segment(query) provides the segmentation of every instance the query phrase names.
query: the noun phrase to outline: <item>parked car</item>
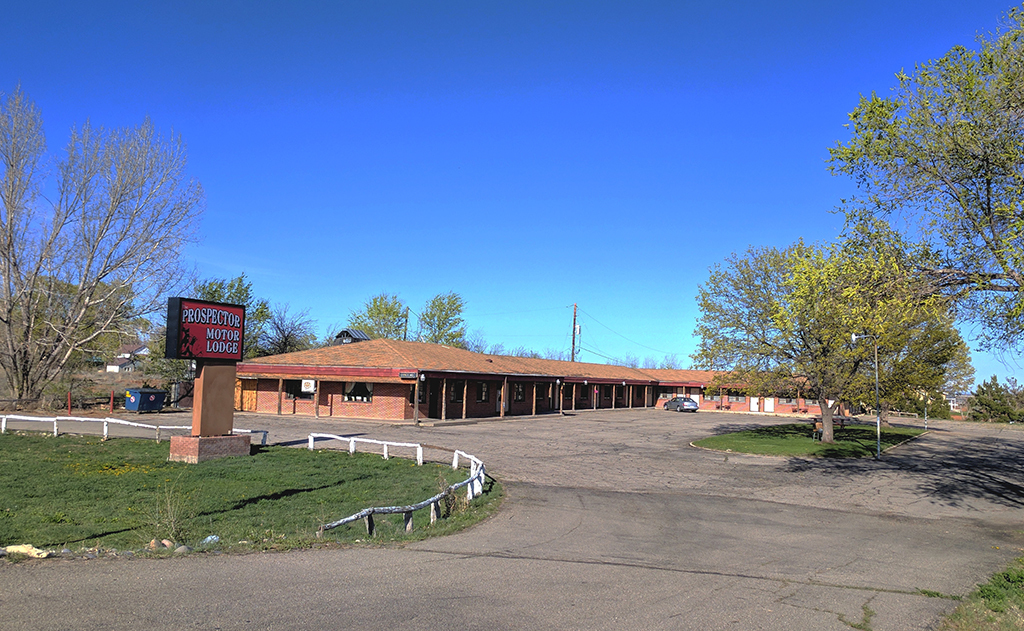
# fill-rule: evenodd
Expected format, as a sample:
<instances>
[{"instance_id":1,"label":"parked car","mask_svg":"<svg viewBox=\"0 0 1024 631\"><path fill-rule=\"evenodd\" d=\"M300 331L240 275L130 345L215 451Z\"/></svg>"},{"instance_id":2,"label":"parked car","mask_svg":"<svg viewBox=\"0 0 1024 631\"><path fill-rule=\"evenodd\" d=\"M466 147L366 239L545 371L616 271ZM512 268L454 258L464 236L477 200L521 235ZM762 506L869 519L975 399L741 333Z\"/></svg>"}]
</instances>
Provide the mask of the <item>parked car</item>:
<instances>
[{"instance_id":1,"label":"parked car","mask_svg":"<svg viewBox=\"0 0 1024 631\"><path fill-rule=\"evenodd\" d=\"M669 410L674 410L680 412L686 411L691 412L697 412L699 408L698 404L694 399L687 397L675 397L664 403L664 409Z\"/></svg>"}]
</instances>

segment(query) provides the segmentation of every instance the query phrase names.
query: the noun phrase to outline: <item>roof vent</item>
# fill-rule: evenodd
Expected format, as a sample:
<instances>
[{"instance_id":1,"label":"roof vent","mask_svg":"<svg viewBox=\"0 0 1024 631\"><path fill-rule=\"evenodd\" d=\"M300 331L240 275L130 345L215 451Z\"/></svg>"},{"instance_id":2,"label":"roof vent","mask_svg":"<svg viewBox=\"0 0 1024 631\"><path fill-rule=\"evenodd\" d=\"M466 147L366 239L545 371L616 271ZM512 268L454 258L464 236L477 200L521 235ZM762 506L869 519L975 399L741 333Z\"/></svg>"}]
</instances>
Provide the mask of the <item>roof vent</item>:
<instances>
[{"instance_id":1,"label":"roof vent","mask_svg":"<svg viewBox=\"0 0 1024 631\"><path fill-rule=\"evenodd\" d=\"M344 329L338 333L332 343L332 346L339 345L349 344L364 341L369 341L371 338L363 331L355 329Z\"/></svg>"}]
</instances>

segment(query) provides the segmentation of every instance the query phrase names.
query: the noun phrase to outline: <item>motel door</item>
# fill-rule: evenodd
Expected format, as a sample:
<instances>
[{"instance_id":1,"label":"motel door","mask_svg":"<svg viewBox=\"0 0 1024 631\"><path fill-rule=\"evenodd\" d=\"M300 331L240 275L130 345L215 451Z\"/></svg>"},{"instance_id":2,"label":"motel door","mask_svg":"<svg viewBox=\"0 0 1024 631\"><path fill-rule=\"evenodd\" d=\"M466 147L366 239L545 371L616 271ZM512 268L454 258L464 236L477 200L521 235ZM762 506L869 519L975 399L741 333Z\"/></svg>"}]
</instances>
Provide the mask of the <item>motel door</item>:
<instances>
[{"instance_id":1,"label":"motel door","mask_svg":"<svg viewBox=\"0 0 1024 631\"><path fill-rule=\"evenodd\" d=\"M749 412L758 412L758 406L759 398L757 397L750 397Z\"/></svg>"},{"instance_id":2,"label":"motel door","mask_svg":"<svg viewBox=\"0 0 1024 631\"><path fill-rule=\"evenodd\" d=\"M428 380L428 397L429 401L428 410L428 418L439 418L439 380L433 379Z\"/></svg>"},{"instance_id":3,"label":"motel door","mask_svg":"<svg viewBox=\"0 0 1024 631\"><path fill-rule=\"evenodd\" d=\"M241 404L239 409L243 411L249 411L253 412L257 411L257 387L258 381L255 379L241 379Z\"/></svg>"},{"instance_id":4,"label":"motel door","mask_svg":"<svg viewBox=\"0 0 1024 631\"><path fill-rule=\"evenodd\" d=\"M764 399L765 405L765 412L774 412L774 407L775 399L774 397L770 397Z\"/></svg>"}]
</instances>

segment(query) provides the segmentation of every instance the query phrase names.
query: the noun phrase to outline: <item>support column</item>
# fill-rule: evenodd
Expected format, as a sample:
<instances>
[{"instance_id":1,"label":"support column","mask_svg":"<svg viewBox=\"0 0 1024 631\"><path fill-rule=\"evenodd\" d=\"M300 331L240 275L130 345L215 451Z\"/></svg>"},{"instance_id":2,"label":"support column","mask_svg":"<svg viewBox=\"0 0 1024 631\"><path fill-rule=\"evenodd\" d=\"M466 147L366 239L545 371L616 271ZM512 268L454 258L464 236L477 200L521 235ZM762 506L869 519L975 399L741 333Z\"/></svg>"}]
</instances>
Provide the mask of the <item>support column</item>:
<instances>
[{"instance_id":1,"label":"support column","mask_svg":"<svg viewBox=\"0 0 1024 631\"><path fill-rule=\"evenodd\" d=\"M500 406L500 417L504 419L506 406L508 402L507 398L508 394L508 377L506 376L503 380L501 397Z\"/></svg>"},{"instance_id":2,"label":"support column","mask_svg":"<svg viewBox=\"0 0 1024 631\"><path fill-rule=\"evenodd\" d=\"M234 393L237 375L235 361L197 360L197 373L194 386L192 424L191 436L172 436L168 460L195 463L220 457L250 455L250 434L233 435Z\"/></svg>"},{"instance_id":3,"label":"support column","mask_svg":"<svg viewBox=\"0 0 1024 631\"><path fill-rule=\"evenodd\" d=\"M561 413L563 412L564 400L564 383L559 383L558 385L559 411Z\"/></svg>"},{"instance_id":4,"label":"support column","mask_svg":"<svg viewBox=\"0 0 1024 631\"><path fill-rule=\"evenodd\" d=\"M283 379L279 378L278 382L277 401L277 415L282 415L282 408L283 386Z\"/></svg>"},{"instance_id":5,"label":"support column","mask_svg":"<svg viewBox=\"0 0 1024 631\"><path fill-rule=\"evenodd\" d=\"M592 400L592 409L596 410L598 407L598 399L600 395L600 386L595 384Z\"/></svg>"},{"instance_id":6,"label":"support column","mask_svg":"<svg viewBox=\"0 0 1024 631\"><path fill-rule=\"evenodd\" d=\"M628 406L631 410L633 406L633 393L634 393L633 389L634 385L629 385L628 388L628 398L629 404Z\"/></svg>"},{"instance_id":7,"label":"support column","mask_svg":"<svg viewBox=\"0 0 1024 631\"><path fill-rule=\"evenodd\" d=\"M314 414L315 418L319 418L320 396L320 380L315 380L314 393Z\"/></svg>"},{"instance_id":8,"label":"support column","mask_svg":"<svg viewBox=\"0 0 1024 631\"><path fill-rule=\"evenodd\" d=\"M462 419L465 419L467 417L468 383L468 379L463 379L464 387L463 385L462 408Z\"/></svg>"},{"instance_id":9,"label":"support column","mask_svg":"<svg viewBox=\"0 0 1024 631\"><path fill-rule=\"evenodd\" d=\"M537 386L537 382L533 382L532 393L532 415L535 416L536 414L536 400Z\"/></svg>"},{"instance_id":10,"label":"support column","mask_svg":"<svg viewBox=\"0 0 1024 631\"><path fill-rule=\"evenodd\" d=\"M192 422L192 436L201 436L205 437L230 435L233 429L234 389L236 378L235 362L219 362L212 360L197 360L197 376L195 380Z\"/></svg>"},{"instance_id":11,"label":"support column","mask_svg":"<svg viewBox=\"0 0 1024 631\"><path fill-rule=\"evenodd\" d=\"M414 412L413 419L415 424L419 424L419 396L420 380L418 374L416 381L413 387L413 398Z\"/></svg>"},{"instance_id":12,"label":"support column","mask_svg":"<svg viewBox=\"0 0 1024 631\"><path fill-rule=\"evenodd\" d=\"M446 420L446 406L448 398L447 395L447 389L446 387L447 379L443 377L441 385L441 391L440 395L441 399L441 420Z\"/></svg>"},{"instance_id":13,"label":"support column","mask_svg":"<svg viewBox=\"0 0 1024 631\"><path fill-rule=\"evenodd\" d=\"M571 410L574 411L576 410L576 388L577 384L573 382L572 389L572 401Z\"/></svg>"}]
</instances>

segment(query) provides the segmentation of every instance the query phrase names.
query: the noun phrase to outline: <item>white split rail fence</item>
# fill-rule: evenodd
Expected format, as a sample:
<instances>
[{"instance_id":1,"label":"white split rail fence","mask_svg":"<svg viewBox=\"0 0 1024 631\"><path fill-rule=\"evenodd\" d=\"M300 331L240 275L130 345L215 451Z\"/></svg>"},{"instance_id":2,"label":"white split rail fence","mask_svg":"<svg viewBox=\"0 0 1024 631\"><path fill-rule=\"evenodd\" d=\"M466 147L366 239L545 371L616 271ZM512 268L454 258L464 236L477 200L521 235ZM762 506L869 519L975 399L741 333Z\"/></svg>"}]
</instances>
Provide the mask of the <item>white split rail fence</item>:
<instances>
[{"instance_id":1,"label":"white split rail fence","mask_svg":"<svg viewBox=\"0 0 1024 631\"><path fill-rule=\"evenodd\" d=\"M1 415L0 420L0 434L6 433L9 420L19 422L33 422L52 423L54 436L59 435L58 423L67 421L72 422L82 422L103 423L103 439L106 440L109 436L109 425L111 424L155 430L157 443L161 441L161 430L191 430L191 426L171 425L157 425L127 421L122 419L108 418L64 417L38 417L19 415ZM264 430L236 429L231 433L238 434L262 434L260 445L266 445L268 432Z\"/></svg>"},{"instance_id":2,"label":"white split rail fence","mask_svg":"<svg viewBox=\"0 0 1024 631\"><path fill-rule=\"evenodd\" d=\"M319 537L324 532L360 519L365 519L368 534L372 536L375 530L373 514L403 514L406 532L413 529L412 511L429 507L431 524L441 516L440 503L442 499L463 487L467 487L467 499L471 500L482 494L486 470L483 462L474 456L459 450L455 450L452 465L453 470L459 468L460 458L469 461L470 475L466 480L451 485L440 493L419 503L406 506L370 507L349 516L321 526L318 532ZM316 438L349 442L349 454L355 454L357 443L363 443L381 445L383 458L390 459L389 447L415 448L417 465L423 465L423 446L415 443L401 443L321 433L310 433L308 439L308 449L313 451Z\"/></svg>"}]
</instances>

